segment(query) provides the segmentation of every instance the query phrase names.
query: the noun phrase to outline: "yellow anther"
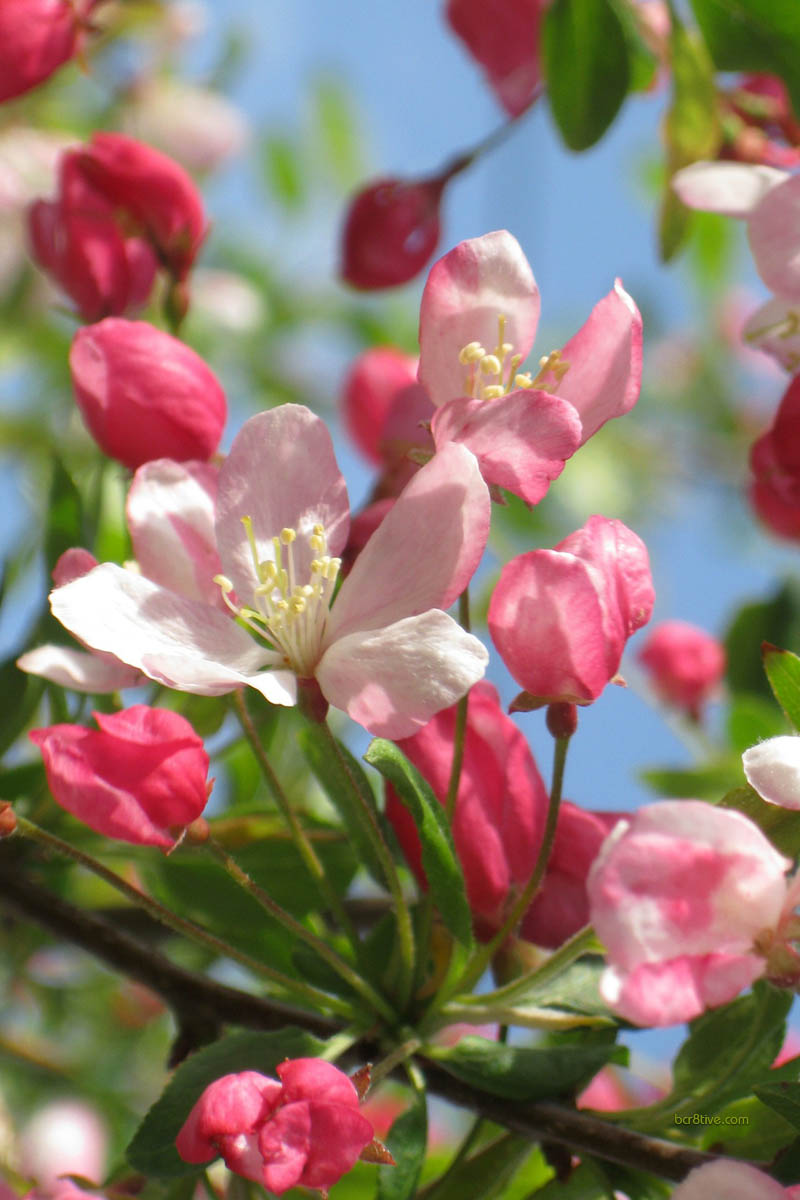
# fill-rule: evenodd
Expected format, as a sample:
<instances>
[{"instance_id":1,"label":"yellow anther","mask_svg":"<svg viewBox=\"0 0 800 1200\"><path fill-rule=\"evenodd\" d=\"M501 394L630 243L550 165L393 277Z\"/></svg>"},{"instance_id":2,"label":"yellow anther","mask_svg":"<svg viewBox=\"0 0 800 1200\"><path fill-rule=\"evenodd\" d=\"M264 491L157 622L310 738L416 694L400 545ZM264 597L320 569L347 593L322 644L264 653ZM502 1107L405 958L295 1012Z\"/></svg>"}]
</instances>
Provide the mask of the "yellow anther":
<instances>
[{"instance_id":1,"label":"yellow anther","mask_svg":"<svg viewBox=\"0 0 800 1200\"><path fill-rule=\"evenodd\" d=\"M279 599L275 604L275 608L279 611L284 613L289 610L289 606L288 602L284 599Z\"/></svg>"},{"instance_id":2,"label":"yellow anther","mask_svg":"<svg viewBox=\"0 0 800 1200\"><path fill-rule=\"evenodd\" d=\"M233 583L228 577L222 574L219 574L213 577L213 582L218 585L224 594L227 594L233 591Z\"/></svg>"},{"instance_id":3,"label":"yellow anther","mask_svg":"<svg viewBox=\"0 0 800 1200\"><path fill-rule=\"evenodd\" d=\"M301 596L295 595L290 600L289 605L291 612L297 615L302 614L306 608L306 600Z\"/></svg>"},{"instance_id":4,"label":"yellow anther","mask_svg":"<svg viewBox=\"0 0 800 1200\"><path fill-rule=\"evenodd\" d=\"M530 372L528 372L521 374L517 374L514 378L514 387L525 389L533 387L533 381Z\"/></svg>"},{"instance_id":5,"label":"yellow anther","mask_svg":"<svg viewBox=\"0 0 800 1200\"><path fill-rule=\"evenodd\" d=\"M324 537L320 536L315 533L309 537L309 545L312 550L316 552L320 552L324 550Z\"/></svg>"},{"instance_id":6,"label":"yellow anther","mask_svg":"<svg viewBox=\"0 0 800 1200\"><path fill-rule=\"evenodd\" d=\"M510 353L513 348L513 343L503 342L499 347L500 357L504 357Z\"/></svg>"},{"instance_id":7,"label":"yellow anther","mask_svg":"<svg viewBox=\"0 0 800 1200\"><path fill-rule=\"evenodd\" d=\"M329 580L335 580L341 567L341 558L329 558L326 574Z\"/></svg>"},{"instance_id":8,"label":"yellow anther","mask_svg":"<svg viewBox=\"0 0 800 1200\"><path fill-rule=\"evenodd\" d=\"M505 395L505 388L501 385L491 385L484 387L481 391L481 399L491 400Z\"/></svg>"},{"instance_id":9,"label":"yellow anther","mask_svg":"<svg viewBox=\"0 0 800 1200\"><path fill-rule=\"evenodd\" d=\"M550 363L551 355L540 356L539 365L540 369L547 367Z\"/></svg>"},{"instance_id":10,"label":"yellow anther","mask_svg":"<svg viewBox=\"0 0 800 1200\"><path fill-rule=\"evenodd\" d=\"M501 370L501 361L496 355L485 355L480 362L480 369L483 374L488 375L498 375Z\"/></svg>"},{"instance_id":11,"label":"yellow anther","mask_svg":"<svg viewBox=\"0 0 800 1200\"><path fill-rule=\"evenodd\" d=\"M290 527L286 527L281 530L280 539L283 544L287 546L294 542L297 536L296 531Z\"/></svg>"},{"instance_id":12,"label":"yellow anther","mask_svg":"<svg viewBox=\"0 0 800 1200\"><path fill-rule=\"evenodd\" d=\"M459 362L463 365L469 365L481 359L485 356L486 352L480 342L474 341L464 346L459 353Z\"/></svg>"},{"instance_id":13,"label":"yellow anther","mask_svg":"<svg viewBox=\"0 0 800 1200\"><path fill-rule=\"evenodd\" d=\"M324 537L324 526L320 523L315 523L312 530L313 534L320 537Z\"/></svg>"}]
</instances>

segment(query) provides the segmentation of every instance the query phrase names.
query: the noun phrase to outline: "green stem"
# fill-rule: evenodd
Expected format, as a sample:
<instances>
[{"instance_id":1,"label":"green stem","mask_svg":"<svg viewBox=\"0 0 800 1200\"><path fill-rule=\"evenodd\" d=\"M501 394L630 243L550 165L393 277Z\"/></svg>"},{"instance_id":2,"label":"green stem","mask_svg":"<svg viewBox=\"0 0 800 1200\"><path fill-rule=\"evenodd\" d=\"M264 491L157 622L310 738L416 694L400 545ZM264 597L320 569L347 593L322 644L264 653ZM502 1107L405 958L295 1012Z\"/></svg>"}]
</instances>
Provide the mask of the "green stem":
<instances>
[{"instance_id":1,"label":"green stem","mask_svg":"<svg viewBox=\"0 0 800 1200\"><path fill-rule=\"evenodd\" d=\"M547 958L539 967L516 978L504 986L491 991L464 998L463 1004L474 1003L481 1006L513 1000L520 994L527 992L532 985L541 986L562 973L571 963L587 953L598 953L602 951L592 926L587 925L575 934Z\"/></svg>"},{"instance_id":2,"label":"green stem","mask_svg":"<svg viewBox=\"0 0 800 1200\"><path fill-rule=\"evenodd\" d=\"M335 888L328 878L323 865L318 857L273 769L259 737L258 732L247 710L242 688L234 693L234 701L239 721L256 758L268 788L288 827L296 847L307 869L315 882L319 891L350 942L357 957L360 955L361 947L357 932Z\"/></svg>"},{"instance_id":3,"label":"green stem","mask_svg":"<svg viewBox=\"0 0 800 1200\"><path fill-rule=\"evenodd\" d=\"M372 1067L370 1074L370 1087L373 1088L420 1049L422 1043L417 1037L412 1037L397 1047L389 1054Z\"/></svg>"},{"instance_id":4,"label":"green stem","mask_svg":"<svg viewBox=\"0 0 800 1200\"><path fill-rule=\"evenodd\" d=\"M415 948L413 928L409 908L403 893L396 866L372 808L365 800L351 773L349 765L341 753L336 739L326 721L322 721L319 726L338 761L342 772L347 781L358 812L361 814L363 828L369 838L384 875L391 896L397 931L398 943L402 971L398 995L399 1006L402 1012L410 999L415 973Z\"/></svg>"},{"instance_id":5,"label":"green stem","mask_svg":"<svg viewBox=\"0 0 800 1200\"><path fill-rule=\"evenodd\" d=\"M459 786L464 756L468 709L468 692L458 701L453 746L453 754L448 789L445 804L448 821L452 823ZM459 596L459 622L468 633L471 629L468 588Z\"/></svg>"},{"instance_id":6,"label":"green stem","mask_svg":"<svg viewBox=\"0 0 800 1200\"><path fill-rule=\"evenodd\" d=\"M178 933L213 950L216 954L238 962L254 974L268 979L285 991L316 1007L321 1006L350 1020L355 1016L352 1005L299 980L295 980L238 950L203 928L173 912L123 879L94 858L17 814L17 828L19 833L30 838L51 851L69 858L100 878L138 907L144 910L157 921Z\"/></svg>"},{"instance_id":7,"label":"green stem","mask_svg":"<svg viewBox=\"0 0 800 1200\"><path fill-rule=\"evenodd\" d=\"M392 1023L396 1023L396 1014L386 1000L348 963L330 946L274 901L213 838L209 838L205 845L214 855L233 879L256 900L265 911L298 938L303 941L339 975L373 1010Z\"/></svg>"}]
</instances>

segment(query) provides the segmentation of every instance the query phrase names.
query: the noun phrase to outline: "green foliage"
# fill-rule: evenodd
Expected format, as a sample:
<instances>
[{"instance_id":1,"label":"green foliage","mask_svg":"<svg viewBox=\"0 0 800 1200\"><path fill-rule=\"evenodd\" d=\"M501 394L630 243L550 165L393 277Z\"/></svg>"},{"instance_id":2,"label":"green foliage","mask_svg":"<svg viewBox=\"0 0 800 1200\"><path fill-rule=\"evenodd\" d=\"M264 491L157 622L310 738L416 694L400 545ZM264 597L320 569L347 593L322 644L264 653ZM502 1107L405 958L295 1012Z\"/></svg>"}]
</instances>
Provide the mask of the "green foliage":
<instances>
[{"instance_id":1,"label":"green foliage","mask_svg":"<svg viewBox=\"0 0 800 1200\"><path fill-rule=\"evenodd\" d=\"M550 108L559 131L566 145L576 151L587 149L598 141L613 121L628 92L631 75L627 37L611 0L555 0L546 12L543 24L543 55Z\"/></svg>"},{"instance_id":2,"label":"green foliage","mask_svg":"<svg viewBox=\"0 0 800 1200\"><path fill-rule=\"evenodd\" d=\"M729 71L762 72L779 76L786 83L796 113L800 116L800 8L795 0L689 0L717 69Z\"/></svg>"},{"instance_id":3,"label":"green foliage","mask_svg":"<svg viewBox=\"0 0 800 1200\"><path fill-rule=\"evenodd\" d=\"M771 687L782 709L796 730L800 730L800 658L789 651L781 650L774 646L766 644L762 647L764 666Z\"/></svg>"},{"instance_id":4,"label":"green foliage","mask_svg":"<svg viewBox=\"0 0 800 1200\"><path fill-rule=\"evenodd\" d=\"M727 658L727 684L732 693L750 692L773 700L773 694L764 672L761 655L762 643L767 642L777 646L789 647L800 644L800 587L795 580L786 580L768 599L743 606L736 615L727 632L725 639Z\"/></svg>"},{"instance_id":5,"label":"green foliage","mask_svg":"<svg viewBox=\"0 0 800 1200\"><path fill-rule=\"evenodd\" d=\"M790 857L797 857L800 853L800 823L795 812L765 801L748 785L735 788L726 794L719 802L721 806L733 808L750 818L780 851Z\"/></svg>"},{"instance_id":6,"label":"green foliage","mask_svg":"<svg viewBox=\"0 0 800 1200\"><path fill-rule=\"evenodd\" d=\"M419 1200L430 1195L432 1200L463 1200L467 1196L472 1200L510 1200L515 1193L526 1198L531 1194L531 1189L543 1183L550 1173L540 1154L533 1152L529 1139L512 1134L505 1134L494 1139L456 1165L441 1182L437 1182L431 1194L426 1189L419 1194ZM516 1188L510 1189L513 1180ZM524 1163L526 1170L520 1171Z\"/></svg>"},{"instance_id":7,"label":"green foliage","mask_svg":"<svg viewBox=\"0 0 800 1200\"><path fill-rule=\"evenodd\" d=\"M426 1157L428 1125L426 1096L424 1090L414 1092L411 1104L394 1120L386 1140L386 1145L394 1157L396 1165L379 1167L376 1200L412 1200L416 1193L417 1182Z\"/></svg>"},{"instance_id":8,"label":"green foliage","mask_svg":"<svg viewBox=\"0 0 800 1200\"><path fill-rule=\"evenodd\" d=\"M306 201L306 184L304 168L294 139L276 134L265 138L262 159L265 178L271 193L287 213L294 214L302 209Z\"/></svg>"},{"instance_id":9,"label":"green foliage","mask_svg":"<svg viewBox=\"0 0 800 1200\"><path fill-rule=\"evenodd\" d=\"M384 739L377 738L372 741L364 759L377 769L392 785L396 793L413 817L421 842L423 866L433 898L447 928L465 947L472 943L472 923L462 872L444 810L426 781L395 745Z\"/></svg>"}]
</instances>

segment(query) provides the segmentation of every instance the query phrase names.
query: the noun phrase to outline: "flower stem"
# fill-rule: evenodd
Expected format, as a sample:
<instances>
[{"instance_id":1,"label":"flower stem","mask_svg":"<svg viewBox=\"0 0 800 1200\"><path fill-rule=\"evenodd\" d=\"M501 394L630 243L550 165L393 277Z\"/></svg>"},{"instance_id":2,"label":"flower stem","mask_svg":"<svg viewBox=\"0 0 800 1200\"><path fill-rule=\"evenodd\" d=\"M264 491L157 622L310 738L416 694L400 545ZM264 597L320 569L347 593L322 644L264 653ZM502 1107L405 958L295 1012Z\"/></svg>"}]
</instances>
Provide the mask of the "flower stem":
<instances>
[{"instance_id":1,"label":"flower stem","mask_svg":"<svg viewBox=\"0 0 800 1200\"><path fill-rule=\"evenodd\" d=\"M316 1007L322 1007L351 1020L355 1015L352 1005L299 980L294 979L238 950L195 923L181 917L132 885L91 856L41 828L25 818L17 815L17 826L19 833L32 839L50 851L69 858L100 878L157 921L178 933L213 950L216 954L238 962L254 974L268 979L297 998Z\"/></svg>"},{"instance_id":2,"label":"flower stem","mask_svg":"<svg viewBox=\"0 0 800 1200\"><path fill-rule=\"evenodd\" d=\"M324 900L350 942L358 958L361 947L357 932L335 888L328 878L324 867L316 853L274 771L262 744L257 730L247 710L242 688L234 694L234 702L239 721L256 758L268 788L287 825L298 852Z\"/></svg>"},{"instance_id":3,"label":"flower stem","mask_svg":"<svg viewBox=\"0 0 800 1200\"><path fill-rule=\"evenodd\" d=\"M393 1050L384 1058L372 1067L370 1075L370 1087L374 1088L385 1078L420 1049L422 1043L417 1037L411 1037Z\"/></svg>"},{"instance_id":4,"label":"flower stem","mask_svg":"<svg viewBox=\"0 0 800 1200\"><path fill-rule=\"evenodd\" d=\"M261 888L252 879L218 842L210 837L204 844L214 855L233 879L256 900L261 907L295 936L307 944L378 1014L392 1023L396 1023L396 1014L386 1000L348 963L330 946L279 905Z\"/></svg>"},{"instance_id":5,"label":"flower stem","mask_svg":"<svg viewBox=\"0 0 800 1200\"><path fill-rule=\"evenodd\" d=\"M464 756L467 720L469 691L458 701L454 734L452 763L445 805L448 821L452 823L462 770ZM470 631L469 589L465 589L459 597L459 620L466 633Z\"/></svg>"},{"instance_id":6,"label":"flower stem","mask_svg":"<svg viewBox=\"0 0 800 1200\"><path fill-rule=\"evenodd\" d=\"M392 898L392 905L396 923L401 969L401 978L398 990L398 1002L400 1009L404 1009L411 995L415 970L415 948L413 928L409 909L404 896L395 864L374 812L366 801L352 776L349 765L339 750L338 743L327 722L322 721L320 727L339 763L343 775L347 780L357 810L361 815L363 828L371 843L382 870Z\"/></svg>"}]
</instances>

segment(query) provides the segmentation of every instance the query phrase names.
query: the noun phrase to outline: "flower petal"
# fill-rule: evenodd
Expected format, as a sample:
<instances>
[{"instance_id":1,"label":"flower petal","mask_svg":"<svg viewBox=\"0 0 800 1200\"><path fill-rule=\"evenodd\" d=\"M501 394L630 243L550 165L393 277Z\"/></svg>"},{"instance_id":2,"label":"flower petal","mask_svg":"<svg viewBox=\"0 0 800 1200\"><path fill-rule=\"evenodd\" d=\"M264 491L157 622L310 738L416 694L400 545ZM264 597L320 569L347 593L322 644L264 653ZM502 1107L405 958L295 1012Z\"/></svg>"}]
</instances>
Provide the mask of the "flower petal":
<instances>
[{"instance_id":1,"label":"flower petal","mask_svg":"<svg viewBox=\"0 0 800 1200\"><path fill-rule=\"evenodd\" d=\"M628 972L612 967L605 970L600 982L600 993L613 1010L635 1024L650 1027L665 1026L691 1020L709 1007L716 1007L731 1000L764 973L765 959L754 955L709 954L701 957L682 956L665 962L645 963Z\"/></svg>"},{"instance_id":2,"label":"flower petal","mask_svg":"<svg viewBox=\"0 0 800 1200\"><path fill-rule=\"evenodd\" d=\"M224 572L232 579L241 603L250 605L254 588L259 584L242 518L250 517L260 561L274 559L273 539L284 528L294 528L299 535L292 548L299 581L307 581L311 560L317 556L305 541L315 522L324 525L330 554L336 557L347 542L349 514L346 486L335 459L331 437L321 419L302 406L287 404L251 417L240 430L220 471L217 504L217 542Z\"/></svg>"},{"instance_id":3,"label":"flower petal","mask_svg":"<svg viewBox=\"0 0 800 1200\"><path fill-rule=\"evenodd\" d=\"M325 645L354 632L381 628L406 617L418 615L434 608L447 608L464 589L480 561L488 535L490 520L490 499L475 458L463 445L447 444L413 477L357 558L334 604L325 637Z\"/></svg>"},{"instance_id":4,"label":"flower petal","mask_svg":"<svg viewBox=\"0 0 800 1200\"><path fill-rule=\"evenodd\" d=\"M205 463L178 463L166 458L146 463L137 470L128 494L126 512L135 556L143 575L179 594L217 606L223 605L219 588L212 580L222 569L216 547L214 523L214 506L217 484L217 469Z\"/></svg>"},{"instance_id":5,"label":"flower petal","mask_svg":"<svg viewBox=\"0 0 800 1200\"><path fill-rule=\"evenodd\" d=\"M539 292L532 271L518 242L507 230L501 230L462 242L433 265L421 301L419 334L420 350L419 379L437 406L465 393L463 382L465 369L459 362L459 353L470 342L479 341L490 354L498 341L498 315L506 318L504 340L512 344L514 353L526 357L534 342L540 311Z\"/></svg>"},{"instance_id":6,"label":"flower petal","mask_svg":"<svg viewBox=\"0 0 800 1200\"><path fill-rule=\"evenodd\" d=\"M310 1103L306 1100L283 1105L277 1109L260 1129L258 1139L259 1149L263 1157L262 1181L268 1189L278 1195L300 1183L311 1147L311 1136L312 1120Z\"/></svg>"},{"instance_id":7,"label":"flower petal","mask_svg":"<svg viewBox=\"0 0 800 1200\"><path fill-rule=\"evenodd\" d=\"M138 686L145 681L139 671L121 662L115 656L95 654L69 647L53 644L45 644L21 655L16 664L23 671L43 678L62 687L87 694L103 694Z\"/></svg>"},{"instance_id":8,"label":"flower petal","mask_svg":"<svg viewBox=\"0 0 800 1200\"><path fill-rule=\"evenodd\" d=\"M767 193L752 212L748 225L748 236L757 271L768 288L782 297L794 300L800 299L800 176L790 176Z\"/></svg>"},{"instance_id":9,"label":"flower petal","mask_svg":"<svg viewBox=\"0 0 800 1200\"><path fill-rule=\"evenodd\" d=\"M741 335L743 341L771 356L790 374L795 374L800 368L800 308L796 302L774 297L754 311L742 328Z\"/></svg>"},{"instance_id":10,"label":"flower petal","mask_svg":"<svg viewBox=\"0 0 800 1200\"><path fill-rule=\"evenodd\" d=\"M308 1157L302 1179L304 1186L323 1188L331 1186L354 1166L364 1148L373 1138L374 1130L370 1121L357 1110L341 1104L321 1103L313 1102L311 1106L311 1137Z\"/></svg>"},{"instance_id":11,"label":"flower petal","mask_svg":"<svg viewBox=\"0 0 800 1200\"><path fill-rule=\"evenodd\" d=\"M714 1197L723 1197L727 1200L787 1200L797 1192L794 1188L787 1189L764 1173L746 1162L718 1159L693 1170L672 1194L672 1200L709 1200Z\"/></svg>"},{"instance_id":12,"label":"flower petal","mask_svg":"<svg viewBox=\"0 0 800 1200\"><path fill-rule=\"evenodd\" d=\"M616 280L613 289L596 304L584 325L567 343L561 351L562 360L571 364L557 389L557 394L571 403L577 410L583 426L581 444L585 443L607 420L624 414L634 406L640 394L642 366L642 319L636 304L623 288L620 280Z\"/></svg>"},{"instance_id":13,"label":"flower petal","mask_svg":"<svg viewBox=\"0 0 800 1200\"><path fill-rule=\"evenodd\" d=\"M800 810L800 737L793 735L783 735L766 740L746 750L742 756L744 772L749 784L765 801L793 810Z\"/></svg>"},{"instance_id":14,"label":"flower petal","mask_svg":"<svg viewBox=\"0 0 800 1200\"><path fill-rule=\"evenodd\" d=\"M329 646L317 668L316 677L325 697L335 706L342 709L374 735L394 739L411 736L437 712L453 703L483 676L488 660L488 653L483 645L442 611L432 611L398 621L384 629L354 633L339 639Z\"/></svg>"},{"instance_id":15,"label":"flower petal","mask_svg":"<svg viewBox=\"0 0 800 1200\"><path fill-rule=\"evenodd\" d=\"M698 161L676 172L670 184L686 207L742 218L748 217L754 208L771 187L781 183L788 178L788 173L763 165L726 162L710 162Z\"/></svg>"},{"instance_id":16,"label":"flower petal","mask_svg":"<svg viewBox=\"0 0 800 1200\"><path fill-rule=\"evenodd\" d=\"M244 630L217 609L177 595L136 574L106 562L73 582L50 593L53 614L76 636L92 648L112 653L149 676L177 689L207 695L220 695L242 684L251 684L275 704L292 703L279 676L261 672L268 664L281 662L277 654L257 645Z\"/></svg>"},{"instance_id":17,"label":"flower petal","mask_svg":"<svg viewBox=\"0 0 800 1200\"><path fill-rule=\"evenodd\" d=\"M455 399L438 408L433 416L432 429L437 449L452 441L463 444L477 457L484 481L507 489L531 504L536 504L544 497L551 482L561 473L565 462L581 444L581 422L573 404L543 391L520 389L493 400Z\"/></svg>"}]
</instances>

